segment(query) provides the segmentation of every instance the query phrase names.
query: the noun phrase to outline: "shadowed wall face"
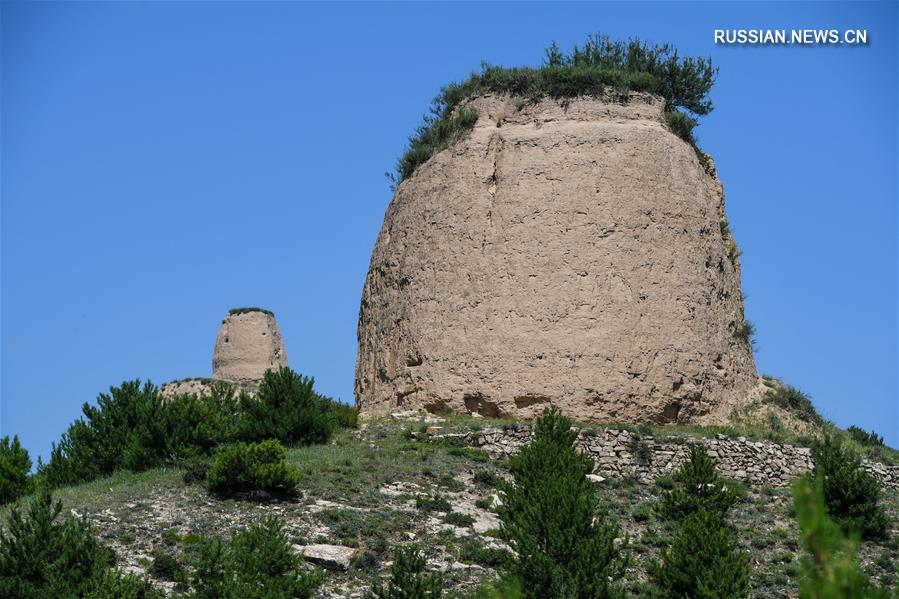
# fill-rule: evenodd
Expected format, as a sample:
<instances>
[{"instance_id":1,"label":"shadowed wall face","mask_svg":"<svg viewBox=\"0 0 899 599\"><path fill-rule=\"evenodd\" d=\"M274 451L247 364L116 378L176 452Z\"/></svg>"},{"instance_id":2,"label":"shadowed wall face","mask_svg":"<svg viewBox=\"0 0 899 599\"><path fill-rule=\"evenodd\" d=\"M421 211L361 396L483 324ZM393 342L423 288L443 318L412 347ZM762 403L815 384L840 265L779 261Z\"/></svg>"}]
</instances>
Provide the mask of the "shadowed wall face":
<instances>
[{"instance_id":1,"label":"shadowed wall face","mask_svg":"<svg viewBox=\"0 0 899 599\"><path fill-rule=\"evenodd\" d=\"M369 414L405 409L448 410L494 416L534 417L550 402L580 420L636 422L721 422L756 393L758 381L750 343L738 334L744 323L738 255L727 226L722 185L701 163L692 147L669 131L663 121L661 99L634 93L624 103L614 98L574 100L564 107L551 100L519 106L513 98L486 96L470 101L480 116L470 136L430 158L399 186L376 242L362 298L355 388L358 407Z\"/></svg>"}]
</instances>

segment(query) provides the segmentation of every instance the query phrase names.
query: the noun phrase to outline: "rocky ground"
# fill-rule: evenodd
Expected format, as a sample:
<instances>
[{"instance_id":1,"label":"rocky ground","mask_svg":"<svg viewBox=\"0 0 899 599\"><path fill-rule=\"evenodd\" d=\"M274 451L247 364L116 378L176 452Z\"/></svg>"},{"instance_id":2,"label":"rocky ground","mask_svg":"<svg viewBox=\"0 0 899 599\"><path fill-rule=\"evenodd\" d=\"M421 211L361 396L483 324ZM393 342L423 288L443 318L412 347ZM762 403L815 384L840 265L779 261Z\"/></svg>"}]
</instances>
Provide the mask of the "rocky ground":
<instances>
[{"instance_id":1,"label":"rocky ground","mask_svg":"<svg viewBox=\"0 0 899 599\"><path fill-rule=\"evenodd\" d=\"M482 581L493 577L508 554L497 534L499 523L493 508L499 499L496 480L507 475L507 461L491 459L485 452L465 445L465 433L488 423L456 417L437 423L430 419L374 419L358 430L340 432L329 445L290 450L288 460L302 469L303 475L295 497L248 496L237 499L211 495L201 483L186 484L183 469L156 470L139 474L125 474L57 492L67 508L90 519L101 537L115 549L123 570L148 574L162 589L177 590L160 556L173 556L181 568L189 568L191 550L202 534L224 537L260 518L276 515L284 521L292 544L312 562L329 570L320 598L359 597L389 566L393 545L414 542L427 553L429 568L444 572L449 597L464 597ZM753 566L752 597L795 597L801 550L791 510L792 501L788 488L750 488L731 514ZM625 577L631 597L646 596L646 564L666 545L673 531L653 510L662 489L635 479L595 477L596 489L611 515L618 519L633 559ZM893 521L892 540L882 544L866 543L859 552L864 569L873 578L895 590L899 584L899 491L887 490L884 501ZM428 426L440 425L440 439L428 434Z\"/></svg>"}]
</instances>

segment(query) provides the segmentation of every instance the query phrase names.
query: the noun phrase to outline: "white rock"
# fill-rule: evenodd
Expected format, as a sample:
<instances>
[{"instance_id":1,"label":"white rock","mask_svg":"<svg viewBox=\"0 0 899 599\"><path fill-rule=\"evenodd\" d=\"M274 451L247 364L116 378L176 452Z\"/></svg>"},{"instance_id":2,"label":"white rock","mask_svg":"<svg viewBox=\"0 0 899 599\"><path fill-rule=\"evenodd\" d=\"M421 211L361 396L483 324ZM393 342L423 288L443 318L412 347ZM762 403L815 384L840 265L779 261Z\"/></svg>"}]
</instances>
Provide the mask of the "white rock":
<instances>
[{"instance_id":1,"label":"white rock","mask_svg":"<svg viewBox=\"0 0 899 599\"><path fill-rule=\"evenodd\" d=\"M356 549L344 546L321 544L313 544L303 546L294 544L293 549L302 555L305 560L329 569L348 570L350 561L356 552Z\"/></svg>"}]
</instances>

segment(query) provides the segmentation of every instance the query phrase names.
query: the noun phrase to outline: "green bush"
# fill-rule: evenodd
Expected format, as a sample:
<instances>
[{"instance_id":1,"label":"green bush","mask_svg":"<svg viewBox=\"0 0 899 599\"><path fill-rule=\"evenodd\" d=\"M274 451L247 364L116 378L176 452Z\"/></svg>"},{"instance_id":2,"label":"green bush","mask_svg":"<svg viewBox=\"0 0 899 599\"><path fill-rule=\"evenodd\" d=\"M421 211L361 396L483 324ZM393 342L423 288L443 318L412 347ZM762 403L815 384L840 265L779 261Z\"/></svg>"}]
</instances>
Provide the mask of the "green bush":
<instances>
[{"instance_id":1,"label":"green bush","mask_svg":"<svg viewBox=\"0 0 899 599\"><path fill-rule=\"evenodd\" d=\"M467 537L463 542L460 548L459 559L464 563L471 563L495 569L503 568L507 568L513 559L512 554L506 549L486 547L480 542L471 537Z\"/></svg>"},{"instance_id":2,"label":"green bush","mask_svg":"<svg viewBox=\"0 0 899 599\"><path fill-rule=\"evenodd\" d=\"M715 512L722 515L734 505L739 498L739 494L735 485L728 483L717 474L714 463L702 445L692 443L689 447L690 457L675 472L672 478L675 487L663 491L659 507L662 515L669 519L681 520L695 511L704 510Z\"/></svg>"},{"instance_id":3,"label":"green bush","mask_svg":"<svg viewBox=\"0 0 899 599\"><path fill-rule=\"evenodd\" d=\"M444 522L453 526L465 528L472 526L475 520L471 515L465 514L458 512L448 512L444 518Z\"/></svg>"},{"instance_id":4,"label":"green bush","mask_svg":"<svg viewBox=\"0 0 899 599\"><path fill-rule=\"evenodd\" d=\"M141 470L158 465L165 459L167 450L166 436L161 415L163 403L157 388L148 382L142 386L139 380L134 380L110 389L110 394L99 394L96 407L86 403L82 407L83 417L71 425L51 451L51 459L41 472L52 486L74 484L108 475L119 468Z\"/></svg>"},{"instance_id":5,"label":"green bush","mask_svg":"<svg viewBox=\"0 0 899 599\"><path fill-rule=\"evenodd\" d=\"M426 564L424 555L416 548L411 546L397 548L394 555L390 578L386 585L378 583L365 595L366 599L438 599L442 596L443 586L443 578L438 574L424 574Z\"/></svg>"},{"instance_id":6,"label":"green bush","mask_svg":"<svg viewBox=\"0 0 899 599\"><path fill-rule=\"evenodd\" d=\"M234 389L230 384L219 381L211 383L210 393L198 396L192 395L176 396L164 401L160 413L161 427L165 432L165 460L184 459L190 460L211 455L217 446L233 440L235 436L235 421L238 405Z\"/></svg>"},{"instance_id":7,"label":"green bush","mask_svg":"<svg viewBox=\"0 0 899 599\"><path fill-rule=\"evenodd\" d=\"M131 575L127 575L111 569L99 576L84 597L88 599L166 599L165 593L155 588L148 580Z\"/></svg>"},{"instance_id":8,"label":"green bush","mask_svg":"<svg viewBox=\"0 0 899 599\"><path fill-rule=\"evenodd\" d=\"M507 497L498 510L502 525L501 535L518 555L510 568L511 574L521 581L525 597L542 597L587 598L621 596L622 592L616 582L622 575L627 561L613 542L618 535L618 525L600 511L593 486L585 476L593 471L593 461L588 455L575 451L574 444L577 433L571 429L572 422L561 415L557 407L547 409L536 421L532 441L509 461L514 484L504 482L500 485Z\"/></svg>"},{"instance_id":9,"label":"green bush","mask_svg":"<svg viewBox=\"0 0 899 599\"><path fill-rule=\"evenodd\" d=\"M773 387L768 389L763 399L766 402L777 406L789 411L802 420L818 424L823 423L823 419L817 411L812 403L810 397L801 391L788 385L777 384Z\"/></svg>"},{"instance_id":10,"label":"green bush","mask_svg":"<svg viewBox=\"0 0 899 599\"><path fill-rule=\"evenodd\" d=\"M734 326L733 337L753 347L755 343L754 339L755 331L755 327L749 320L745 320Z\"/></svg>"},{"instance_id":11,"label":"green bush","mask_svg":"<svg viewBox=\"0 0 899 599\"><path fill-rule=\"evenodd\" d=\"M665 112L666 123L671 131L689 143L695 144L693 130L697 124L697 120L690 117L685 113L678 111Z\"/></svg>"},{"instance_id":12,"label":"green bush","mask_svg":"<svg viewBox=\"0 0 899 599\"><path fill-rule=\"evenodd\" d=\"M98 397L96 406L83 404L83 416L69 427L58 444L53 446L50 462L39 468L39 474L53 487L75 484L110 475L117 470L139 471L179 461L190 463L211 455L217 447L236 441L252 442L272 438L288 444L322 443L329 439L338 420L342 426L356 426L356 409L333 402L314 393L311 379L303 377L288 368L266 372L257 396L241 393L238 397L230 384L220 381L213 382L208 393L201 396L187 395L164 399L152 383L127 382ZM2 449L0 450L0 475L3 467Z\"/></svg>"},{"instance_id":13,"label":"green bush","mask_svg":"<svg viewBox=\"0 0 899 599\"><path fill-rule=\"evenodd\" d=\"M843 532L828 516L824 500L824 480L819 476L812 482L806 477L799 478L794 484L793 491L796 516L806 554L802 558L801 567L800 590L802 599L885 599L890 595L873 586L861 570L856 560L857 538L844 536Z\"/></svg>"},{"instance_id":14,"label":"green bush","mask_svg":"<svg viewBox=\"0 0 899 599\"><path fill-rule=\"evenodd\" d=\"M426 512L451 512L452 507L448 500L438 494L431 496L417 496L415 501L417 509Z\"/></svg>"},{"instance_id":15,"label":"green bush","mask_svg":"<svg viewBox=\"0 0 899 599\"><path fill-rule=\"evenodd\" d=\"M183 574L183 567L174 555L160 549L155 549L152 554L153 558L148 571L154 577L162 580L171 581L177 581Z\"/></svg>"},{"instance_id":16,"label":"green bush","mask_svg":"<svg viewBox=\"0 0 899 599\"><path fill-rule=\"evenodd\" d=\"M183 479L184 484L188 485L203 482L207 480L210 463L205 460L192 459L181 463L181 466L184 468Z\"/></svg>"},{"instance_id":17,"label":"green bush","mask_svg":"<svg viewBox=\"0 0 899 599\"><path fill-rule=\"evenodd\" d=\"M865 539L885 539L890 529L890 523L882 507L879 503L881 491L878 481L872 476L861 469L861 458L836 436L826 435L812 445L812 458L814 463L813 476L822 478L823 484L823 494L828 513L838 524L848 531L858 533Z\"/></svg>"},{"instance_id":18,"label":"green bush","mask_svg":"<svg viewBox=\"0 0 899 599\"><path fill-rule=\"evenodd\" d=\"M873 430L869 433L857 426L853 425L848 428L847 432L851 438L860 444L867 447L879 447L884 446L884 439Z\"/></svg>"},{"instance_id":19,"label":"green bush","mask_svg":"<svg viewBox=\"0 0 899 599\"><path fill-rule=\"evenodd\" d=\"M333 414L336 426L340 428L351 429L358 428L359 410L355 406L341 403L330 398L324 398L329 406Z\"/></svg>"},{"instance_id":20,"label":"green bush","mask_svg":"<svg viewBox=\"0 0 899 599\"><path fill-rule=\"evenodd\" d=\"M601 96L611 88L623 94L629 90L655 93L665 98L665 112L681 116L667 116L671 129L689 141L693 141L692 130L696 121L680 110L699 116L709 114L713 107L708 95L717 73L710 59L680 57L675 49L667 44L653 46L638 40L612 41L608 36L592 35L582 47L575 46L570 54L563 53L554 43L547 49L545 63L539 67L508 68L484 64L481 73L473 73L466 81L445 86L432 103L431 109L413 135L391 178L395 185L410 176L418 166L435 153L447 147L468 133L478 119L476 114L461 105L470 97L488 93L508 94L533 101L548 97L562 101L580 96Z\"/></svg>"},{"instance_id":21,"label":"green bush","mask_svg":"<svg viewBox=\"0 0 899 599\"><path fill-rule=\"evenodd\" d=\"M239 439L248 442L275 439L287 444L309 445L328 441L334 430L335 418L329 402L313 391L313 379L300 375L288 368L280 368L265 373L256 396L242 395L239 400L241 413Z\"/></svg>"},{"instance_id":22,"label":"green bush","mask_svg":"<svg viewBox=\"0 0 899 599\"><path fill-rule=\"evenodd\" d=\"M271 518L251 526L246 530L234 535L230 544L226 545L217 539L205 539L199 544L191 580L195 599L273 599L288 598L309 599L323 580L322 571L306 572L301 557L292 550L280 520Z\"/></svg>"},{"instance_id":23,"label":"green bush","mask_svg":"<svg viewBox=\"0 0 899 599\"><path fill-rule=\"evenodd\" d=\"M112 551L98 542L85 521L69 516L61 517L62 504L53 501L50 491L41 485L27 506L27 512L24 516L18 507L11 508L4 527L0 527L0 596L23 598L105 596L102 591L112 584L143 588L142 584L130 578L107 580L114 555Z\"/></svg>"},{"instance_id":24,"label":"green bush","mask_svg":"<svg viewBox=\"0 0 899 599\"><path fill-rule=\"evenodd\" d=\"M289 492L296 486L300 477L299 470L285 462L286 450L280 443L274 440L267 440L262 442L248 444L238 443L224 448L217 453L207 473L207 478L210 488L214 491L222 493L230 493L260 490L271 492Z\"/></svg>"},{"instance_id":25,"label":"green bush","mask_svg":"<svg viewBox=\"0 0 899 599\"><path fill-rule=\"evenodd\" d=\"M679 529L670 549L661 551L660 562L651 564L650 569L651 576L662 592L663 597L676 598L715 599L723 598L736 599L749 597L749 566L745 555L740 553L733 529L718 512L699 509L686 516Z\"/></svg>"},{"instance_id":26,"label":"green bush","mask_svg":"<svg viewBox=\"0 0 899 599\"><path fill-rule=\"evenodd\" d=\"M11 502L28 491L29 485L29 474L32 464L27 451L21 445L17 436L11 439L7 436L0 439L0 504Z\"/></svg>"},{"instance_id":27,"label":"green bush","mask_svg":"<svg viewBox=\"0 0 899 599\"><path fill-rule=\"evenodd\" d=\"M259 312L266 314L270 316L274 316L273 312L269 310L257 307L241 307L239 308L234 308L229 310L229 315L238 315L246 313Z\"/></svg>"}]
</instances>

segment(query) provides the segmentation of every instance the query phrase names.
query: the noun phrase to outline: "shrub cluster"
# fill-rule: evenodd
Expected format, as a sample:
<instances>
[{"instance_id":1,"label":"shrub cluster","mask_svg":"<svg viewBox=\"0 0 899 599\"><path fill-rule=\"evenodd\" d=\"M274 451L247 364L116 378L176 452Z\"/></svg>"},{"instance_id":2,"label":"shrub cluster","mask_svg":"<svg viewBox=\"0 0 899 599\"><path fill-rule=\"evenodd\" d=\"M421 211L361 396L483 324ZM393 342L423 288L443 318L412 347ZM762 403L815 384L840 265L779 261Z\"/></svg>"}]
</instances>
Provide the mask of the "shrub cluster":
<instances>
[{"instance_id":1,"label":"shrub cluster","mask_svg":"<svg viewBox=\"0 0 899 599\"><path fill-rule=\"evenodd\" d=\"M260 490L271 492L288 492L296 486L300 477L299 470L285 462L286 450L280 443L274 440L269 440L258 443L239 443L223 448L217 453L206 476L211 490L222 493L230 493Z\"/></svg>"},{"instance_id":2,"label":"shrub cluster","mask_svg":"<svg viewBox=\"0 0 899 599\"><path fill-rule=\"evenodd\" d=\"M600 510L593 486L585 476L593 471L594 462L588 455L575 451L574 444L577 434L571 427L573 423L553 407L547 409L535 424L533 440L509 461L515 484L500 482L506 497L499 509L502 536L517 554L509 567L510 573L520 581L524 596L529 598L548 597L587 598L620 596L621 589L617 582L623 574L627 561L614 542L618 534L618 525Z\"/></svg>"},{"instance_id":3,"label":"shrub cluster","mask_svg":"<svg viewBox=\"0 0 899 599\"><path fill-rule=\"evenodd\" d=\"M91 599L163 599L166 595L155 588L145 579L123 574L113 568L114 552L97 541L88 523L68 515L63 518L61 503L53 500L47 486L41 486L28 506L26 514L21 514L18 507L11 510L4 526L0 527L0 596L27 599L44 599L48 597L83 597ZM280 521L272 517L233 535L229 545L215 539L201 538L195 547L193 565L189 576L176 556L160 551L155 552L150 569L156 578L189 582L189 592L177 596L193 599L251 599L310 598L323 579L321 571L307 571L300 556L293 551Z\"/></svg>"},{"instance_id":4,"label":"shrub cluster","mask_svg":"<svg viewBox=\"0 0 899 599\"><path fill-rule=\"evenodd\" d=\"M30 484L29 474L32 464L27 451L21 445L17 436L13 437L11 441L8 436L0 439L0 504L11 502L28 491Z\"/></svg>"},{"instance_id":5,"label":"shrub cluster","mask_svg":"<svg viewBox=\"0 0 899 599\"><path fill-rule=\"evenodd\" d=\"M718 72L709 59L681 57L671 45L651 45L638 40L614 41L604 35L591 35L583 46L576 46L566 55L554 42L546 51L546 58L540 67L509 68L487 65L464 81L446 86L434 100L429 113L410 139L404 155L398 160L393 180L395 184L410 176L420 164L470 131L477 119L477 115L464 109L463 102L470 97L486 93L503 93L535 101L543 97L564 100L580 96L602 96L611 87L623 94L630 90L654 93L665 98L666 120L673 131L689 142L694 143L693 132L697 121L686 113L700 116L710 113L713 107L708 95Z\"/></svg>"},{"instance_id":6,"label":"shrub cluster","mask_svg":"<svg viewBox=\"0 0 899 599\"><path fill-rule=\"evenodd\" d=\"M356 418L356 410L325 398L313 392L313 380L302 376L287 368L267 371L256 395L236 394L232 386L222 382L213 383L210 393L199 397L188 395L165 399L153 384L131 381L100 395L96 405L83 404L83 416L72 424L52 450L50 461L38 471L52 487L75 484L108 475L120 469L139 471L169 463L191 461L210 456L218 446L238 442L257 442L272 438L289 445L321 444L329 439L337 424L352 426Z\"/></svg>"},{"instance_id":7,"label":"shrub cluster","mask_svg":"<svg viewBox=\"0 0 899 599\"><path fill-rule=\"evenodd\" d=\"M281 521L276 518L269 518L251 526L247 529L234 535L229 545L217 539L203 539L198 547L198 554L190 581L194 593L190 596L198 599L270 599L284 597L309 599L323 580L323 573L319 570L308 572L304 569L302 558L292 550Z\"/></svg>"},{"instance_id":8,"label":"shrub cluster","mask_svg":"<svg viewBox=\"0 0 899 599\"><path fill-rule=\"evenodd\" d=\"M0 596L28 599L42 599L48 597L145 597L162 598L163 594L154 590L145 580L112 572L113 552L98 542L87 523L70 515L61 518L61 502L54 502L48 488L41 486L23 514L17 506L11 510L4 527L0 527Z\"/></svg>"},{"instance_id":9,"label":"shrub cluster","mask_svg":"<svg viewBox=\"0 0 899 599\"><path fill-rule=\"evenodd\" d=\"M851 438L861 445L868 447L880 447L884 446L884 438L876 433L875 431L868 432L855 425L848 427L847 432Z\"/></svg>"},{"instance_id":10,"label":"shrub cluster","mask_svg":"<svg viewBox=\"0 0 899 599\"><path fill-rule=\"evenodd\" d=\"M390 573L390 579L386 584L379 582L366 594L365 599L441 599L443 591L443 579L438 573L430 574L425 574L425 557L416 547L412 546L398 547L395 551Z\"/></svg>"},{"instance_id":11,"label":"shrub cluster","mask_svg":"<svg viewBox=\"0 0 899 599\"><path fill-rule=\"evenodd\" d=\"M832 519L849 532L861 535L865 539L883 539L887 537L890 526L887 516L879 502L881 491L878 481L872 476L861 469L861 458L835 435L826 435L812 445L812 458L814 463L813 476L822 480L823 494L828 513Z\"/></svg>"},{"instance_id":12,"label":"shrub cluster","mask_svg":"<svg viewBox=\"0 0 899 599\"><path fill-rule=\"evenodd\" d=\"M794 414L802 420L809 422L820 424L825 422L813 405L810 397L801 391L788 385L778 383L768 389L764 397L764 401L787 410Z\"/></svg>"},{"instance_id":13,"label":"shrub cluster","mask_svg":"<svg viewBox=\"0 0 899 599\"><path fill-rule=\"evenodd\" d=\"M733 526L725 520L726 513L738 499L738 494L716 474L713 462L701 445L691 445L689 459L680 466L673 477L673 488L663 492L659 511L677 524L677 532L671 546L661 552L659 562L650 563L649 573L664 597L716 598L725 597L736 599L747 597L749 592L749 566L745 555L740 553Z\"/></svg>"}]
</instances>

